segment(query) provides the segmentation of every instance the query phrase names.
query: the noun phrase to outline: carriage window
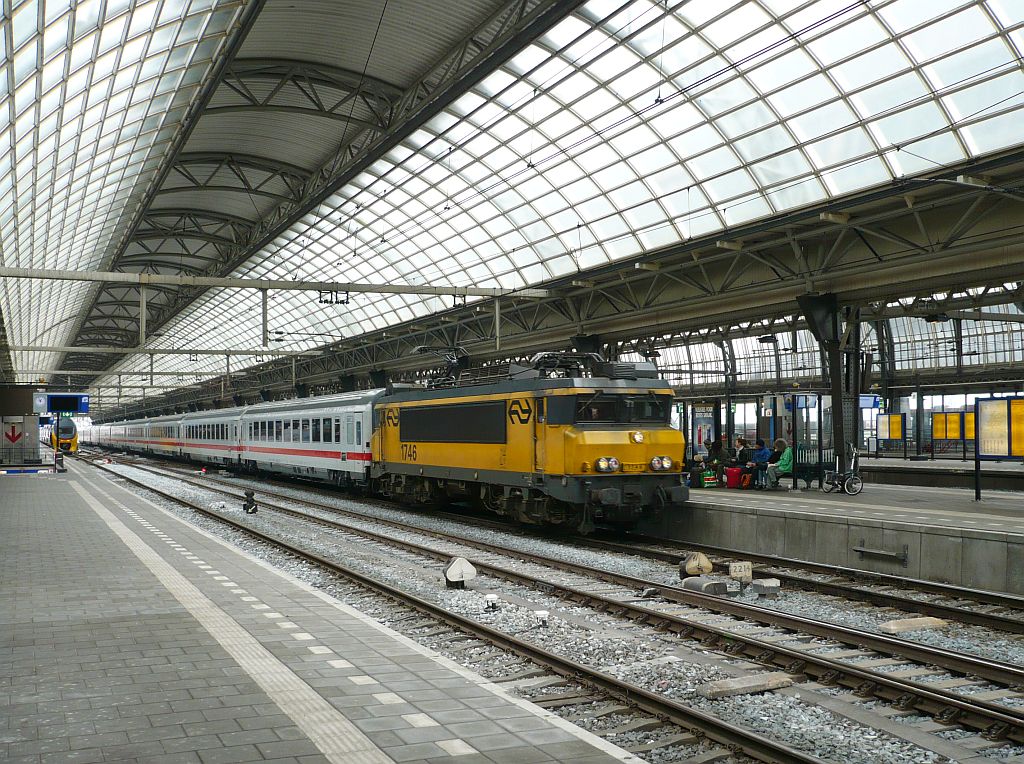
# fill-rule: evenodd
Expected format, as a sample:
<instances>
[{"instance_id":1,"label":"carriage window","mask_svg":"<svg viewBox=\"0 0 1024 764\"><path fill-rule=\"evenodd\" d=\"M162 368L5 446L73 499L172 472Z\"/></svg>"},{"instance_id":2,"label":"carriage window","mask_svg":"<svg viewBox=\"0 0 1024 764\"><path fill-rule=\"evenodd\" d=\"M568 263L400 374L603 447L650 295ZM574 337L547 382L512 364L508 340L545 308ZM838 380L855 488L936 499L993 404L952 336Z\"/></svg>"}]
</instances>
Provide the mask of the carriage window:
<instances>
[{"instance_id":1,"label":"carriage window","mask_svg":"<svg viewBox=\"0 0 1024 764\"><path fill-rule=\"evenodd\" d=\"M300 420L292 420L292 441L297 443L300 439Z\"/></svg>"},{"instance_id":2,"label":"carriage window","mask_svg":"<svg viewBox=\"0 0 1024 764\"><path fill-rule=\"evenodd\" d=\"M340 418L334 418L334 440L337 444L342 442L341 431L341 422Z\"/></svg>"},{"instance_id":3,"label":"carriage window","mask_svg":"<svg viewBox=\"0 0 1024 764\"><path fill-rule=\"evenodd\" d=\"M290 442L292 439L292 435L291 420L283 420L283 435L282 440L285 442Z\"/></svg>"},{"instance_id":4,"label":"carriage window","mask_svg":"<svg viewBox=\"0 0 1024 764\"><path fill-rule=\"evenodd\" d=\"M324 418L322 421L322 427L323 441L328 443L332 442L331 424L331 420L328 418Z\"/></svg>"},{"instance_id":5,"label":"carriage window","mask_svg":"<svg viewBox=\"0 0 1024 764\"><path fill-rule=\"evenodd\" d=\"M321 420L318 418L314 418L312 421L312 442L320 442L321 438Z\"/></svg>"},{"instance_id":6,"label":"carriage window","mask_svg":"<svg viewBox=\"0 0 1024 764\"><path fill-rule=\"evenodd\" d=\"M280 420L274 422L275 432L275 441L280 442L283 440L283 422Z\"/></svg>"},{"instance_id":7,"label":"carriage window","mask_svg":"<svg viewBox=\"0 0 1024 764\"><path fill-rule=\"evenodd\" d=\"M248 426L248 440L252 441L253 437L253 423L249 421Z\"/></svg>"},{"instance_id":8,"label":"carriage window","mask_svg":"<svg viewBox=\"0 0 1024 764\"><path fill-rule=\"evenodd\" d=\"M306 443L310 442L310 421L306 419L303 419L301 425L301 438L302 442Z\"/></svg>"},{"instance_id":9,"label":"carriage window","mask_svg":"<svg viewBox=\"0 0 1024 764\"><path fill-rule=\"evenodd\" d=\"M354 425L354 421L352 416L348 416L346 419L346 443L351 444L355 442Z\"/></svg>"},{"instance_id":10,"label":"carriage window","mask_svg":"<svg viewBox=\"0 0 1024 764\"><path fill-rule=\"evenodd\" d=\"M357 419L355 423L355 441L357 445L362 445L361 419Z\"/></svg>"}]
</instances>

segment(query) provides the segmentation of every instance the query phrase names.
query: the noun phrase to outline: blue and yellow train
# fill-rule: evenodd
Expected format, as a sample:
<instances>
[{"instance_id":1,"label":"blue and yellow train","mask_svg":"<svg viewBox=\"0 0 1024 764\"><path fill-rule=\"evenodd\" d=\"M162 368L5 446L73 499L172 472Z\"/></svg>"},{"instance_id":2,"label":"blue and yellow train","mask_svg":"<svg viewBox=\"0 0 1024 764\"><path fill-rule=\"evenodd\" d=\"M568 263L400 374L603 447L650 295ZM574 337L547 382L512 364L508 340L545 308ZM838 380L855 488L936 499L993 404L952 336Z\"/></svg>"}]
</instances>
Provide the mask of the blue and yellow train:
<instances>
[{"instance_id":1,"label":"blue and yellow train","mask_svg":"<svg viewBox=\"0 0 1024 764\"><path fill-rule=\"evenodd\" d=\"M55 451L74 454L78 452L79 441L78 430L72 418L62 417L59 421L58 427L51 427L48 442L49 446Z\"/></svg>"}]
</instances>

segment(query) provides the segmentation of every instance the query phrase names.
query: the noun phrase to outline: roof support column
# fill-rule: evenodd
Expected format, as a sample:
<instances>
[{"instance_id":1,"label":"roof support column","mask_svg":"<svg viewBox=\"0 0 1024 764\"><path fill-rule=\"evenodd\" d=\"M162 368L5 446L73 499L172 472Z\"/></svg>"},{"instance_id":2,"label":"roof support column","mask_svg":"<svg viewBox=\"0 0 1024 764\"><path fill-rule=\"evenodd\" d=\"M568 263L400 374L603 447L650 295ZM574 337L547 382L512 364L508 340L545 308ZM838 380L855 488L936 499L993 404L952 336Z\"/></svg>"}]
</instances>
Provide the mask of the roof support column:
<instances>
[{"instance_id":1,"label":"roof support column","mask_svg":"<svg viewBox=\"0 0 1024 764\"><path fill-rule=\"evenodd\" d=\"M501 316L500 311L500 307L501 303L500 298L495 298L494 307L494 325L495 347L496 352L501 350L500 320Z\"/></svg>"},{"instance_id":2,"label":"roof support column","mask_svg":"<svg viewBox=\"0 0 1024 764\"><path fill-rule=\"evenodd\" d=\"M140 285L139 290L140 294L139 309L140 313L139 318L139 337L138 346L144 346L146 341L147 309L147 295L145 285Z\"/></svg>"},{"instance_id":3,"label":"roof support column","mask_svg":"<svg viewBox=\"0 0 1024 764\"><path fill-rule=\"evenodd\" d=\"M268 289L261 289L261 306L262 328L262 344L265 348L269 346L268 299Z\"/></svg>"}]
</instances>

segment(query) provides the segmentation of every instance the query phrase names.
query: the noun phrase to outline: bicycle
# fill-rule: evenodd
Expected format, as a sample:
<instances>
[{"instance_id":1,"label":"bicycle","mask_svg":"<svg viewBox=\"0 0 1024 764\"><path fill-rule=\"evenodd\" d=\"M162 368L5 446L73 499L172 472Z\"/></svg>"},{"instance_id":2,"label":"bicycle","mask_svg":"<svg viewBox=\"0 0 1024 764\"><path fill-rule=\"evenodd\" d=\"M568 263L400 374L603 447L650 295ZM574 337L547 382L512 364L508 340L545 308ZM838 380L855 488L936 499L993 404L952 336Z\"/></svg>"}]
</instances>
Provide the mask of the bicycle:
<instances>
[{"instance_id":1,"label":"bicycle","mask_svg":"<svg viewBox=\"0 0 1024 764\"><path fill-rule=\"evenodd\" d=\"M857 495L863 490L863 480L859 475L859 450L852 444L848 444L849 452L848 466L844 469L840 469L839 458L837 454L834 469L825 472L821 485L821 491L829 493L837 489L849 495Z\"/></svg>"}]
</instances>

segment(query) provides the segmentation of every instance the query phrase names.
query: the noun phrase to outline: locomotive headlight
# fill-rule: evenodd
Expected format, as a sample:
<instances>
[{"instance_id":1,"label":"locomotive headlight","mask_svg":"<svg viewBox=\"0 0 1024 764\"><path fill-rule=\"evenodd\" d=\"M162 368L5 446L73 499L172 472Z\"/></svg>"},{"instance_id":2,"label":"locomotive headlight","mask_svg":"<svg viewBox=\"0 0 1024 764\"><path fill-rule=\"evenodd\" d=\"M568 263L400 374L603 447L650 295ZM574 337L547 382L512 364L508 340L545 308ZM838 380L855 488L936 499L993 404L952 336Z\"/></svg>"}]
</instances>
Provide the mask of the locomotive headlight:
<instances>
[{"instance_id":1,"label":"locomotive headlight","mask_svg":"<svg viewBox=\"0 0 1024 764\"><path fill-rule=\"evenodd\" d=\"M631 434L631 439L633 443L639 444L644 442L644 433L637 431Z\"/></svg>"},{"instance_id":2,"label":"locomotive headlight","mask_svg":"<svg viewBox=\"0 0 1024 764\"><path fill-rule=\"evenodd\" d=\"M621 465L619 460L615 457L609 457L608 459L609 471L618 471Z\"/></svg>"},{"instance_id":3,"label":"locomotive headlight","mask_svg":"<svg viewBox=\"0 0 1024 764\"><path fill-rule=\"evenodd\" d=\"M609 471L610 469L609 459L605 457L600 457L595 461L595 466L598 471L605 472Z\"/></svg>"},{"instance_id":4,"label":"locomotive headlight","mask_svg":"<svg viewBox=\"0 0 1024 764\"><path fill-rule=\"evenodd\" d=\"M672 461L670 457L666 456L656 456L651 459L650 464L651 468L657 471L672 469Z\"/></svg>"}]
</instances>

